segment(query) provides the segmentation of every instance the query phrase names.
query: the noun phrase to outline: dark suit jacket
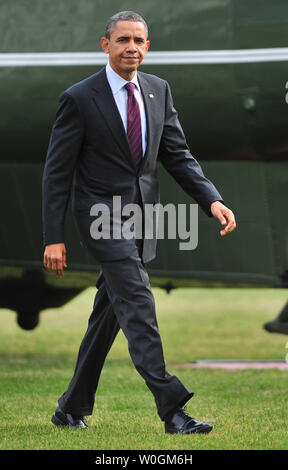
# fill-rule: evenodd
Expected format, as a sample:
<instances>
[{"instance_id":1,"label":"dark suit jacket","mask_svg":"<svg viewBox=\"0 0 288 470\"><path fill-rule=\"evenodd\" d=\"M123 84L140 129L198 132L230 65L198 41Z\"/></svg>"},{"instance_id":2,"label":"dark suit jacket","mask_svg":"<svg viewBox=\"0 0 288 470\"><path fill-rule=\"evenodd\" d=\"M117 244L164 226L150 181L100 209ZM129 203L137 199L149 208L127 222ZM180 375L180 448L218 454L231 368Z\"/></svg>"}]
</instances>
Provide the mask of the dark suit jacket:
<instances>
[{"instance_id":1,"label":"dark suit jacket","mask_svg":"<svg viewBox=\"0 0 288 470\"><path fill-rule=\"evenodd\" d=\"M191 155L174 107L169 86L167 82L155 76L137 72L145 106L147 123L147 149L139 168L136 167L123 124L106 77L105 68L101 71L70 87L60 97L59 106L51 135L43 177L43 215L44 245L55 243L64 243L64 220L74 175L75 173L73 206L73 210L81 237L84 243L98 261L106 261L124 258L130 255L135 245L135 240L93 239L90 235L90 225L94 219L90 215L91 206L96 203L104 203L111 207L113 195L121 196L123 205L141 200L143 204L154 204L159 202L159 187L157 173L157 160L159 160L187 194L191 196L210 217L210 203L222 199L214 186L204 175L198 163ZM142 261L147 262L155 258L156 246L156 238L149 240L144 239Z\"/></svg>"}]
</instances>

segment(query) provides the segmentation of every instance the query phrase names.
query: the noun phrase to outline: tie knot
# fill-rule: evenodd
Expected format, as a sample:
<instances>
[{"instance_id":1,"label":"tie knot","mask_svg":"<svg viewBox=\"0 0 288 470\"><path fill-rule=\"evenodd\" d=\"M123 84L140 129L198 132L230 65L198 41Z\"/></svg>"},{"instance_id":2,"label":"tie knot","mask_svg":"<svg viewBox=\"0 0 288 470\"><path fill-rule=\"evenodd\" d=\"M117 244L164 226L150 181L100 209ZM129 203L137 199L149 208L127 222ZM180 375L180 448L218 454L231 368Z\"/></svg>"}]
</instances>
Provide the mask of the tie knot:
<instances>
[{"instance_id":1,"label":"tie knot","mask_svg":"<svg viewBox=\"0 0 288 470\"><path fill-rule=\"evenodd\" d=\"M128 94L132 94L132 95L134 94L135 84L131 82L129 82L125 84L125 88L127 89L128 93Z\"/></svg>"}]
</instances>

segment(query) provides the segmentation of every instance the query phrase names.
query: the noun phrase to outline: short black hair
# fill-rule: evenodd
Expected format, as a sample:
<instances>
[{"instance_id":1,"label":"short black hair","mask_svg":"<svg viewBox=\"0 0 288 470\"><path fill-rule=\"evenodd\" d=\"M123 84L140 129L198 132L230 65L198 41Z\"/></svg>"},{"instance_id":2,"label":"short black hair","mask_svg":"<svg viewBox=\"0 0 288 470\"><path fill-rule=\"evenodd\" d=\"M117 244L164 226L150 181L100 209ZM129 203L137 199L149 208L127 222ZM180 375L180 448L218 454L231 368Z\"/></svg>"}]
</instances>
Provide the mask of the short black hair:
<instances>
[{"instance_id":1,"label":"short black hair","mask_svg":"<svg viewBox=\"0 0 288 470\"><path fill-rule=\"evenodd\" d=\"M119 21L141 22L144 26L148 37L148 27L146 22L141 15L132 11L122 11L115 14L111 17L109 19L106 25L105 33L105 37L109 39L110 39L110 36L115 24Z\"/></svg>"}]
</instances>

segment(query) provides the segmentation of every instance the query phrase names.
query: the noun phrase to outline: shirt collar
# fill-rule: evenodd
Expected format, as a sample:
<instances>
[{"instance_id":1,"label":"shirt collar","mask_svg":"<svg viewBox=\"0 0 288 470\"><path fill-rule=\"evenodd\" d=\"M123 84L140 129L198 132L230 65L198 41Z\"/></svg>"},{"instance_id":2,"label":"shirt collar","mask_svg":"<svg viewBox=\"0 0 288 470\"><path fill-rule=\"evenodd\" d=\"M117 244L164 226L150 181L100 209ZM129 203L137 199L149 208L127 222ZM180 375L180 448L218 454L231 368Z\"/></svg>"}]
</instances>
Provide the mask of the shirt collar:
<instances>
[{"instance_id":1,"label":"shirt collar","mask_svg":"<svg viewBox=\"0 0 288 470\"><path fill-rule=\"evenodd\" d=\"M119 91L125 84L130 82L124 79L112 69L111 64L110 66L109 60L106 66L106 73L107 79L112 91L113 95L114 95L119 92ZM134 76L131 81L131 82L135 84L138 90L140 90L137 74L137 70Z\"/></svg>"}]
</instances>

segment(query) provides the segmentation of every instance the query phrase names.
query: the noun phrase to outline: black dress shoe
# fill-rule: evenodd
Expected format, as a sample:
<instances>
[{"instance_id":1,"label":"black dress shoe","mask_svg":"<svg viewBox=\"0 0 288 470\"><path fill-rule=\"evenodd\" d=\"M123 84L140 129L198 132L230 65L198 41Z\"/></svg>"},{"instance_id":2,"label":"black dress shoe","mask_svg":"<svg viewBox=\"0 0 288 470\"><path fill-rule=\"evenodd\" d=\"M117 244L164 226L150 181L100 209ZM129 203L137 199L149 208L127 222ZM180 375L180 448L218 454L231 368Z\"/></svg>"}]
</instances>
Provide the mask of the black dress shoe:
<instances>
[{"instance_id":1,"label":"black dress shoe","mask_svg":"<svg viewBox=\"0 0 288 470\"><path fill-rule=\"evenodd\" d=\"M193 418L180 407L169 414L165 420L165 433L170 433L172 434L177 433L182 434L203 433L209 433L213 428L213 426L207 423L198 421Z\"/></svg>"},{"instance_id":2,"label":"black dress shoe","mask_svg":"<svg viewBox=\"0 0 288 470\"><path fill-rule=\"evenodd\" d=\"M85 417L77 416L63 412L58 406L57 408L51 419L52 423L57 426L68 426L78 428L87 428L88 426L84 418Z\"/></svg>"},{"instance_id":3,"label":"black dress shoe","mask_svg":"<svg viewBox=\"0 0 288 470\"><path fill-rule=\"evenodd\" d=\"M279 321L277 318L264 324L263 327L266 331L273 333L278 333L287 335L288 333L288 321L284 322L285 321Z\"/></svg>"}]
</instances>

